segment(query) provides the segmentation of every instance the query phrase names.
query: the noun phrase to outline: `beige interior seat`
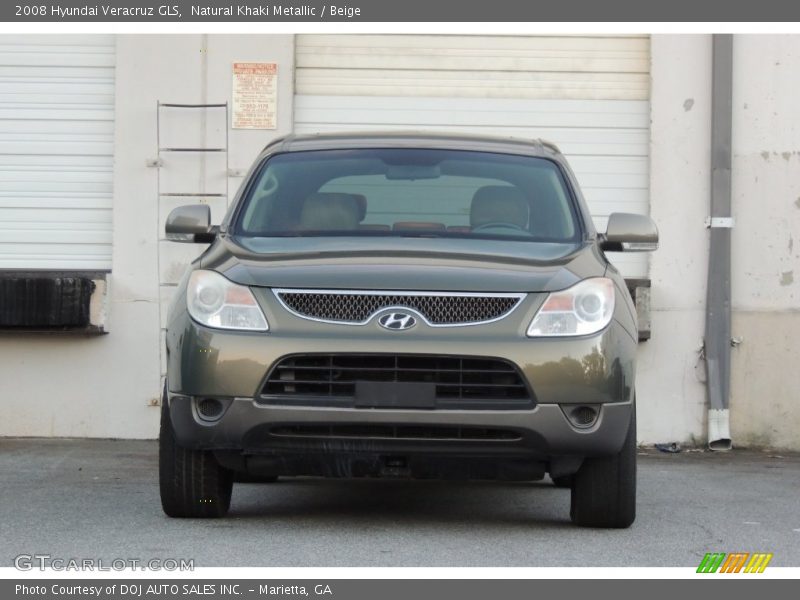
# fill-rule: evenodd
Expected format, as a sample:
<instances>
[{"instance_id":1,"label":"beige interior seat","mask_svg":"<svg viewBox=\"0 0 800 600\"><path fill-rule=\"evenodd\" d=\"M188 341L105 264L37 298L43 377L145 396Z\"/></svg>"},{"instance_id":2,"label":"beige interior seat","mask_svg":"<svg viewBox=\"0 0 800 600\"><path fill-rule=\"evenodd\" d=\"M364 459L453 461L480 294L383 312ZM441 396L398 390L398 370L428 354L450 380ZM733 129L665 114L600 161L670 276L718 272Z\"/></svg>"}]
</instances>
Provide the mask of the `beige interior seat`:
<instances>
[{"instance_id":1,"label":"beige interior seat","mask_svg":"<svg viewBox=\"0 0 800 600\"><path fill-rule=\"evenodd\" d=\"M301 230L322 231L345 230L357 230L360 221L363 217L362 203L356 195L341 193L314 193L305 200L300 216L300 221L299 225Z\"/></svg>"},{"instance_id":2,"label":"beige interior seat","mask_svg":"<svg viewBox=\"0 0 800 600\"><path fill-rule=\"evenodd\" d=\"M473 229L477 227L494 223L506 223L518 226L522 229L528 229L530 217L530 205L523 193L518 188L511 186L491 185L479 188L475 193L472 200L470 216L470 224Z\"/></svg>"}]
</instances>

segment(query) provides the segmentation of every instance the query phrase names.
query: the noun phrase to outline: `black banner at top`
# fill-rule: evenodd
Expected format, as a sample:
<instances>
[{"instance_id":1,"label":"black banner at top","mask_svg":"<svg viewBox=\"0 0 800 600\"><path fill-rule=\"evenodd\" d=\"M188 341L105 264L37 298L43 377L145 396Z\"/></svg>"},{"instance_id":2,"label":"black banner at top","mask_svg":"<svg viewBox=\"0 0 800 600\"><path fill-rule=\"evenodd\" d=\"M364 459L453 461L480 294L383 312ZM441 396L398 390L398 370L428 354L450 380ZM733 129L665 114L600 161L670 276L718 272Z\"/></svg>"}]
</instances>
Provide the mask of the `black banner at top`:
<instances>
[{"instance_id":1,"label":"black banner at top","mask_svg":"<svg viewBox=\"0 0 800 600\"><path fill-rule=\"evenodd\" d=\"M466 0L335 0L331 2L318 0L294 0L270 2L254 0L11 0L0 3L0 22L308 22L684 22L800 22L800 3L784 0L763 0L747 2L739 0Z\"/></svg>"}]
</instances>

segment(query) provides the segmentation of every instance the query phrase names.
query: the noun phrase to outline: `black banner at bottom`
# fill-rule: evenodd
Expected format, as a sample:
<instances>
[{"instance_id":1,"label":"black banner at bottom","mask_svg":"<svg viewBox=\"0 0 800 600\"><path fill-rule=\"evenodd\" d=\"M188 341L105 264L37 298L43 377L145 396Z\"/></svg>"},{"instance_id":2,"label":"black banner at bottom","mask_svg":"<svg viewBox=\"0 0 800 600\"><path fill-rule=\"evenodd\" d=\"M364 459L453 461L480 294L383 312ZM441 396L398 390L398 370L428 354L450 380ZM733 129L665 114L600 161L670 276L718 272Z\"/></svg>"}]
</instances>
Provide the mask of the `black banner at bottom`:
<instances>
[{"instance_id":1,"label":"black banner at bottom","mask_svg":"<svg viewBox=\"0 0 800 600\"><path fill-rule=\"evenodd\" d=\"M753 598L757 587L761 597L774 597L797 586L795 581L768 578L705 575L692 579L655 580L651 579L616 580L608 579L595 580L585 579L558 580L548 579L455 580L429 579L319 579L247 580L225 579L211 580L169 579L135 580L107 579L85 580L72 579L4 580L0 583L0 598L22 600L136 599L163 600L286 600L298 598L345 600L414 600L452 598L460 600L498 600L508 598L603 598L605 593L654 600L692 597L692 593L723 595L726 599Z\"/></svg>"}]
</instances>

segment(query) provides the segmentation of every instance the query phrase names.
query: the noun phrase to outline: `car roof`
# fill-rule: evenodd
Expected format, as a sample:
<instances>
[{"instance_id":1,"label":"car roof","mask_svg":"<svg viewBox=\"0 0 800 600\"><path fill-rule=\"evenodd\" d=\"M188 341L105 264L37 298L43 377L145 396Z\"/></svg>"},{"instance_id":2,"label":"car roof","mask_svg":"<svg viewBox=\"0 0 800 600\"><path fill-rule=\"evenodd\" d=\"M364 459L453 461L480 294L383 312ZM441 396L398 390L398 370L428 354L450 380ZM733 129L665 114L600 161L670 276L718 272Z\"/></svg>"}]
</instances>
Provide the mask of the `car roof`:
<instances>
[{"instance_id":1,"label":"car roof","mask_svg":"<svg viewBox=\"0 0 800 600\"><path fill-rule=\"evenodd\" d=\"M373 148L422 148L500 152L503 153L553 157L562 154L555 144L539 139L528 139L496 136L449 134L421 131L371 131L369 132L348 132L301 134L292 134L273 141L265 148L264 153L340 149Z\"/></svg>"}]
</instances>

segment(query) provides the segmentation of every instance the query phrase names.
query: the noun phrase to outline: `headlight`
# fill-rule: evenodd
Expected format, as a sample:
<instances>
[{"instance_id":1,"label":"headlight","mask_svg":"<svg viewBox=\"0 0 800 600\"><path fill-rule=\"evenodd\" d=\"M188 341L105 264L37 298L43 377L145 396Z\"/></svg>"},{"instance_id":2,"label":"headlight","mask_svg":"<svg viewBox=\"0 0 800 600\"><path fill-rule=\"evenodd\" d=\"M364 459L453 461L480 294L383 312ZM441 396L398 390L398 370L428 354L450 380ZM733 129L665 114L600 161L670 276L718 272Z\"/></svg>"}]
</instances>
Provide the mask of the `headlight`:
<instances>
[{"instance_id":1,"label":"headlight","mask_svg":"<svg viewBox=\"0 0 800 600\"><path fill-rule=\"evenodd\" d=\"M566 290L550 294L535 316L527 331L528 337L585 335L598 332L607 326L612 318L615 302L614 282L607 278L591 278L583 281Z\"/></svg>"},{"instance_id":2,"label":"headlight","mask_svg":"<svg viewBox=\"0 0 800 600\"><path fill-rule=\"evenodd\" d=\"M268 324L250 289L232 282L216 272L203 270L198 270L191 274L187 288L187 308L192 318L204 325L215 328L260 331L268 331Z\"/></svg>"}]
</instances>

